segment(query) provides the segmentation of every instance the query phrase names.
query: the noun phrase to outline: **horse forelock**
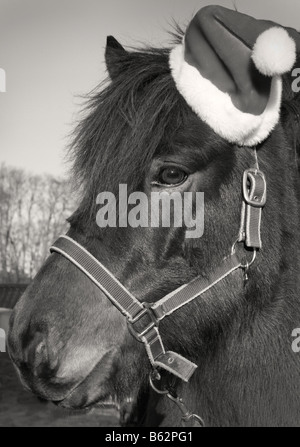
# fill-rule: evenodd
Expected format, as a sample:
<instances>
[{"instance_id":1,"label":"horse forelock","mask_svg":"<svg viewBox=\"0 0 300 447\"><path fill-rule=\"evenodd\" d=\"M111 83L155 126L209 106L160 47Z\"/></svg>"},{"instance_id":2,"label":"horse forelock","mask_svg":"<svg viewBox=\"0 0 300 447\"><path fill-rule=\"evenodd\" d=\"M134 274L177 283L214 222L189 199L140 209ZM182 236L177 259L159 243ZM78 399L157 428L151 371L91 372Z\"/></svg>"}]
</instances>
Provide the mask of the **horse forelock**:
<instances>
[{"instance_id":1,"label":"horse forelock","mask_svg":"<svg viewBox=\"0 0 300 447\"><path fill-rule=\"evenodd\" d=\"M82 200L78 212L70 219L71 223L76 223L82 226L90 223L90 219L95 216L95 198L101 191L109 191L117 194L119 183L126 183L129 189L133 190L139 186L155 153L171 139L175 129L179 128L190 111L178 92L172 79L168 63L169 50L149 48L141 51L128 52L122 61L122 69L116 79L106 85L102 84L89 96L85 110L86 115L75 130L74 137L69 153L73 168L72 176L75 180L76 188L82 189Z\"/></svg>"}]
</instances>

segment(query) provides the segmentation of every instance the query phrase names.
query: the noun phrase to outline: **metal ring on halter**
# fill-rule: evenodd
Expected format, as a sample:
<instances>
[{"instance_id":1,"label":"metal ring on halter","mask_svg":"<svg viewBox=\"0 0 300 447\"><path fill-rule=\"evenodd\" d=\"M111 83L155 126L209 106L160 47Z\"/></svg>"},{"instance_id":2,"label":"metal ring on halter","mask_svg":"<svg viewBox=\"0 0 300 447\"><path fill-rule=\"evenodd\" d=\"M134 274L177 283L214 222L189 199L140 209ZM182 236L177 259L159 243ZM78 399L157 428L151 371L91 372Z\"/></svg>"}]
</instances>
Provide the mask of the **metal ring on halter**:
<instances>
[{"instance_id":1,"label":"metal ring on halter","mask_svg":"<svg viewBox=\"0 0 300 447\"><path fill-rule=\"evenodd\" d=\"M251 263L247 262L244 266L242 263L241 268L247 271L249 270L249 269L254 263L256 259L257 253L257 249L254 249L253 252L252 260L249 262Z\"/></svg>"},{"instance_id":2,"label":"metal ring on halter","mask_svg":"<svg viewBox=\"0 0 300 447\"><path fill-rule=\"evenodd\" d=\"M158 394L161 395L168 395L169 393L169 391L167 390L160 390L154 385L152 377L152 372L149 377L149 380L151 388Z\"/></svg>"},{"instance_id":3,"label":"metal ring on halter","mask_svg":"<svg viewBox=\"0 0 300 447\"><path fill-rule=\"evenodd\" d=\"M255 247L253 250L253 255L251 261L246 263L247 264L241 264L241 266L240 267L245 270L249 270L249 269L254 263L256 259L257 254L257 250ZM237 239L233 245L232 247L231 254L231 255L235 254L236 250L236 247L237 243L242 242Z\"/></svg>"}]
</instances>

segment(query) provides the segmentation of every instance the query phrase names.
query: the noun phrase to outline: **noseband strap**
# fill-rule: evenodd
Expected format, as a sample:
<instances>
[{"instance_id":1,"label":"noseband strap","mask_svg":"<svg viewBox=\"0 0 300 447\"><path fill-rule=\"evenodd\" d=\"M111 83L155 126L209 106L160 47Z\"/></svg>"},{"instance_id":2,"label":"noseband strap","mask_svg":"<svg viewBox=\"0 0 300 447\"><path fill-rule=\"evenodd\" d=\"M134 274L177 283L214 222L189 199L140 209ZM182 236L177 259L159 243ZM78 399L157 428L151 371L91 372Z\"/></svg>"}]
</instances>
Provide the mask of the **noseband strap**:
<instances>
[{"instance_id":1,"label":"noseband strap","mask_svg":"<svg viewBox=\"0 0 300 447\"><path fill-rule=\"evenodd\" d=\"M53 245L50 249L51 252L56 252L61 254L75 265L104 293L123 315L131 321L133 321L144 309L143 305L118 281L112 273L89 252L77 242L68 236L61 236Z\"/></svg>"},{"instance_id":2,"label":"noseband strap","mask_svg":"<svg viewBox=\"0 0 300 447\"><path fill-rule=\"evenodd\" d=\"M205 277L199 276L189 283L182 286L169 294L154 304L142 303L135 298L117 279L110 271L80 244L68 236L61 236L49 250L53 253L58 253L66 258L87 276L107 297L118 310L126 317L131 334L139 341L144 343L150 362L154 368L161 368L173 374L187 383L198 366L177 353L165 350L159 331L159 322L203 294L236 270L242 266L235 253L223 260L220 266L212 274Z\"/></svg>"}]
</instances>

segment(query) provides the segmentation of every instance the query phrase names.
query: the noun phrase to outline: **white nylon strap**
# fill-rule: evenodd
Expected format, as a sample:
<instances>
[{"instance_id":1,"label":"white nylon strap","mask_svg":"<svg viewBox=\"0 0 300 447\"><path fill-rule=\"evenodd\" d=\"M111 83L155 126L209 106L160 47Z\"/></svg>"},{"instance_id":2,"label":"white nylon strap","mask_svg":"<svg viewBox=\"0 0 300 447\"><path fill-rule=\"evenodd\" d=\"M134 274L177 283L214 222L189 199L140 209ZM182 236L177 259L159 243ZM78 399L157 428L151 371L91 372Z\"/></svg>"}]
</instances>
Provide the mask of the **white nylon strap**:
<instances>
[{"instance_id":1,"label":"white nylon strap","mask_svg":"<svg viewBox=\"0 0 300 447\"><path fill-rule=\"evenodd\" d=\"M207 276L198 277L189 283L172 292L157 302L151 307L156 317L159 321L176 311L197 298L212 288L218 283L242 266L235 253L229 257L223 260L221 264L214 272Z\"/></svg>"},{"instance_id":2,"label":"white nylon strap","mask_svg":"<svg viewBox=\"0 0 300 447\"><path fill-rule=\"evenodd\" d=\"M60 254L66 258L71 262L87 276L111 301L119 311L131 321L133 319L145 308L117 279L110 271L82 246L70 237L66 236L61 236L53 245L50 249L51 252L55 252Z\"/></svg>"},{"instance_id":3,"label":"white nylon strap","mask_svg":"<svg viewBox=\"0 0 300 447\"><path fill-rule=\"evenodd\" d=\"M255 169L249 169L244 172L243 183L243 201L241 217L241 224L239 234L239 242L245 242L245 245L250 248L257 249L262 248L261 231L261 226L262 210L266 203L267 191L266 179L262 171Z\"/></svg>"}]
</instances>

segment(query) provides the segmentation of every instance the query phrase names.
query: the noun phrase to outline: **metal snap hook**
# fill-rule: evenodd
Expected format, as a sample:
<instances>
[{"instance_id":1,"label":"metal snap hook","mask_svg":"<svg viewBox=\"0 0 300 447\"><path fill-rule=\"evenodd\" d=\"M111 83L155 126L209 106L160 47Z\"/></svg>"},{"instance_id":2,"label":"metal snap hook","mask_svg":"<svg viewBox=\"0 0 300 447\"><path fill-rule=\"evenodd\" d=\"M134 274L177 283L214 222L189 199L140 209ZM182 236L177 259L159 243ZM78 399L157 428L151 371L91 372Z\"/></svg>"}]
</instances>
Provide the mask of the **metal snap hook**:
<instances>
[{"instance_id":1,"label":"metal snap hook","mask_svg":"<svg viewBox=\"0 0 300 447\"><path fill-rule=\"evenodd\" d=\"M184 403L182 398L178 397L177 394L169 390L162 390L158 389L154 383L154 380L160 381L161 377L160 373L155 369L149 374L149 380L151 388L159 395L164 395L174 403L175 403L180 410L182 414L181 422L182 420L182 425L186 427L191 426L197 426L204 427L205 424L202 418L196 414L191 413L188 409Z\"/></svg>"},{"instance_id":2,"label":"metal snap hook","mask_svg":"<svg viewBox=\"0 0 300 447\"><path fill-rule=\"evenodd\" d=\"M169 393L168 392L167 396L171 401L175 403L180 410L182 414L182 418L181 419L183 427L196 426L204 427L206 425L205 424L202 418L196 414L191 413L188 409L183 401L183 399L177 396L176 397Z\"/></svg>"}]
</instances>

